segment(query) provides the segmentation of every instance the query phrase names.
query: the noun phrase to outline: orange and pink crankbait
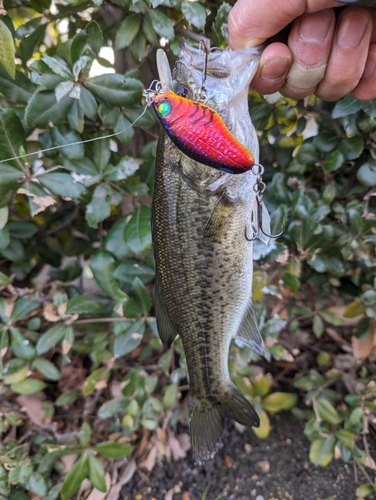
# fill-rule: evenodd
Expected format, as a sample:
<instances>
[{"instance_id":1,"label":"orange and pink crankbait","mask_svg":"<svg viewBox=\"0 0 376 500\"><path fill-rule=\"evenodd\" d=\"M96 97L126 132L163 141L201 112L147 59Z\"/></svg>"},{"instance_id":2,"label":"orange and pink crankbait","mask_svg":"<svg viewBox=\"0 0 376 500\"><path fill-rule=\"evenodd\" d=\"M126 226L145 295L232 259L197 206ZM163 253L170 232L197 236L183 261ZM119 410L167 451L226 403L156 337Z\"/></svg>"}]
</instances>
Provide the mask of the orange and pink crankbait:
<instances>
[{"instance_id":1,"label":"orange and pink crankbait","mask_svg":"<svg viewBox=\"0 0 376 500\"><path fill-rule=\"evenodd\" d=\"M218 113L210 107L200 102L194 101L178 95L171 90L165 93L156 95L153 101L153 106L160 122L173 143L189 157L205 165L213 167L222 171L234 174L240 174L249 171L254 164L254 158L251 152L233 136Z\"/></svg>"}]
</instances>

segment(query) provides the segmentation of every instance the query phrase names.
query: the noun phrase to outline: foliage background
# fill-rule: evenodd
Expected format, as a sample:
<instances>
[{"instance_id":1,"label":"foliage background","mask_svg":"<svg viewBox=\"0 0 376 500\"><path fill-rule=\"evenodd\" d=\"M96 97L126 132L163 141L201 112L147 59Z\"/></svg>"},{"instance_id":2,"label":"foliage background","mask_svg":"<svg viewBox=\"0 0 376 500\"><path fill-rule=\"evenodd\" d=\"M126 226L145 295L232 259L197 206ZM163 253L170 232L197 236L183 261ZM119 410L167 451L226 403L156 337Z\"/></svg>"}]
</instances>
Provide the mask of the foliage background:
<instances>
[{"instance_id":1,"label":"foliage background","mask_svg":"<svg viewBox=\"0 0 376 500\"><path fill-rule=\"evenodd\" d=\"M157 336L152 300L154 271L150 233L150 197L158 126L149 110L132 126L143 109L142 89L155 77L155 47L163 46L173 62L181 35L196 41L205 33L214 45L226 47L226 21L230 6L225 2L197 3L177 0L7 1L0 25L0 431L0 499L71 498L78 492L82 499L96 491L109 492L115 499L121 484L113 470L128 476L136 466L151 465L161 455L186 456L186 435L177 430L179 422L187 423L187 381L184 354L179 340L165 353ZM230 368L235 381L260 412L262 425L255 433L265 439L270 431L269 413L290 409L306 422L306 434L311 443L310 461L323 467L335 458L368 469L369 482L358 489L358 497L372 495L375 464L368 450L368 441L375 426L375 348L376 292L375 287L376 101L360 102L349 96L336 103L326 103L312 97L298 103L277 95L265 98L250 92L250 111L260 137L262 162L268 187L265 197L276 231L286 219L284 235L267 247L256 244L254 290L257 313L267 349L265 361L246 348L231 350ZM81 143L116 133L116 137Z\"/></svg>"}]
</instances>

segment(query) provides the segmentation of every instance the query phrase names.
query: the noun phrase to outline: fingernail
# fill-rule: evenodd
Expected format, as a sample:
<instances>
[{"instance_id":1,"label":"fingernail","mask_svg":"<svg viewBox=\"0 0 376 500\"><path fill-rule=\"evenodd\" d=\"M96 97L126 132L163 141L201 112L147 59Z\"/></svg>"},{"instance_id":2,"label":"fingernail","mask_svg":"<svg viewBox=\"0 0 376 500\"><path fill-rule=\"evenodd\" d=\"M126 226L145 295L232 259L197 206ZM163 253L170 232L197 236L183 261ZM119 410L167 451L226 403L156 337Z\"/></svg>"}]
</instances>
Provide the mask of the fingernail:
<instances>
[{"instance_id":1,"label":"fingernail","mask_svg":"<svg viewBox=\"0 0 376 500\"><path fill-rule=\"evenodd\" d=\"M279 58L272 59L265 64L262 69L260 76L265 79L271 80L275 80L280 78L284 76L287 72L289 65L289 60L281 57Z\"/></svg>"},{"instance_id":2,"label":"fingernail","mask_svg":"<svg viewBox=\"0 0 376 500\"><path fill-rule=\"evenodd\" d=\"M370 51L367 57L365 68L364 73L363 71L362 79L367 79L373 76L374 73L376 68L376 53Z\"/></svg>"},{"instance_id":3,"label":"fingernail","mask_svg":"<svg viewBox=\"0 0 376 500\"><path fill-rule=\"evenodd\" d=\"M368 24L368 17L361 13L355 12L351 12L342 18L339 29L337 33L337 42L340 47L347 49L351 49L355 48L360 44Z\"/></svg>"},{"instance_id":4,"label":"fingernail","mask_svg":"<svg viewBox=\"0 0 376 500\"><path fill-rule=\"evenodd\" d=\"M299 32L300 38L306 42L311 43L318 43L323 41L326 37L330 28L331 20L327 11L320 11L320 12L309 14L302 17L299 28Z\"/></svg>"}]
</instances>

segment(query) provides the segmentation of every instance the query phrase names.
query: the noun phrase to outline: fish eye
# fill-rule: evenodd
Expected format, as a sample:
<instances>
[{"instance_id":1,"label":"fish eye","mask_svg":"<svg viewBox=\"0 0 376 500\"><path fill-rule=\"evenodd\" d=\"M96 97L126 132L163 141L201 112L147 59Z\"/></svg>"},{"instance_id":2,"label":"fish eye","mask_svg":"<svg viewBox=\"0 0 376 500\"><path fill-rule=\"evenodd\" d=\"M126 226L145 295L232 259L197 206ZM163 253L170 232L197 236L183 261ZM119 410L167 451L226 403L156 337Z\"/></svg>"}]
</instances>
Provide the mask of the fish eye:
<instances>
[{"instance_id":1,"label":"fish eye","mask_svg":"<svg viewBox=\"0 0 376 500\"><path fill-rule=\"evenodd\" d=\"M182 97L185 97L185 99L188 95L188 89L184 86L182 84L178 84L176 87L176 94Z\"/></svg>"},{"instance_id":2,"label":"fish eye","mask_svg":"<svg viewBox=\"0 0 376 500\"><path fill-rule=\"evenodd\" d=\"M166 100L162 100L158 105L157 109L158 113L162 116L165 116L169 114L172 108L171 103Z\"/></svg>"}]
</instances>

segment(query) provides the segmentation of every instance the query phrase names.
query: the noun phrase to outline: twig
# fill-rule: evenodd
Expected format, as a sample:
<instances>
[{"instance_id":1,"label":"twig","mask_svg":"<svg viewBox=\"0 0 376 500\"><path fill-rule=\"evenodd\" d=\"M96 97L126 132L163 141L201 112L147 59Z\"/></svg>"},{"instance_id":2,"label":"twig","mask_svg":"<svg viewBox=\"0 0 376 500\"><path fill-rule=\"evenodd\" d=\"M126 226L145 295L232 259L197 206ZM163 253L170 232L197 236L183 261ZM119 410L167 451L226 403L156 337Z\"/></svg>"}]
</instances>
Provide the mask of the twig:
<instances>
[{"instance_id":1,"label":"twig","mask_svg":"<svg viewBox=\"0 0 376 500\"><path fill-rule=\"evenodd\" d=\"M357 458L354 459L356 463L369 483L372 484L374 484L374 482L370 477L364 467Z\"/></svg>"},{"instance_id":2,"label":"twig","mask_svg":"<svg viewBox=\"0 0 376 500\"><path fill-rule=\"evenodd\" d=\"M134 322L137 320L136 319L121 317L116 317L114 318L110 317L108 318L95 318L81 319L74 322L74 324L80 324L101 323L118 322L125 321Z\"/></svg>"}]
</instances>

